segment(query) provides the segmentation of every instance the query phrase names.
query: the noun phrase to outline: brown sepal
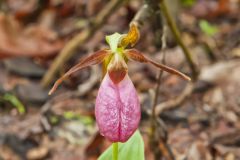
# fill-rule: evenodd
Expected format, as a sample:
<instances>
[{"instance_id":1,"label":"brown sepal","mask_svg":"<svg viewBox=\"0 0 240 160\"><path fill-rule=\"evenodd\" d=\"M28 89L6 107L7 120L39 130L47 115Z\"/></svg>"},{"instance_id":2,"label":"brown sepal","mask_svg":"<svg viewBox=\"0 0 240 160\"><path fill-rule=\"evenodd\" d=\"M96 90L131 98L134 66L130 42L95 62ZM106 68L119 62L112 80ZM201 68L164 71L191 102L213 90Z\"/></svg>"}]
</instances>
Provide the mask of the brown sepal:
<instances>
[{"instance_id":1,"label":"brown sepal","mask_svg":"<svg viewBox=\"0 0 240 160\"><path fill-rule=\"evenodd\" d=\"M75 72L79 70L87 67L93 65L101 63L107 56L111 55L111 51L109 50L100 50L87 57L80 60L78 64L77 64L73 67L60 78L55 82L53 87L52 88L49 93L51 95L62 82L63 80Z\"/></svg>"},{"instance_id":2,"label":"brown sepal","mask_svg":"<svg viewBox=\"0 0 240 160\"><path fill-rule=\"evenodd\" d=\"M186 80L190 81L191 79L190 77L172 68L162 64L160 64L146 57L139 51L135 49L128 49L127 51L126 49L124 53L127 58L131 60L137 61L143 63L149 63L155 66L156 67L157 67L169 73L174 74Z\"/></svg>"}]
</instances>

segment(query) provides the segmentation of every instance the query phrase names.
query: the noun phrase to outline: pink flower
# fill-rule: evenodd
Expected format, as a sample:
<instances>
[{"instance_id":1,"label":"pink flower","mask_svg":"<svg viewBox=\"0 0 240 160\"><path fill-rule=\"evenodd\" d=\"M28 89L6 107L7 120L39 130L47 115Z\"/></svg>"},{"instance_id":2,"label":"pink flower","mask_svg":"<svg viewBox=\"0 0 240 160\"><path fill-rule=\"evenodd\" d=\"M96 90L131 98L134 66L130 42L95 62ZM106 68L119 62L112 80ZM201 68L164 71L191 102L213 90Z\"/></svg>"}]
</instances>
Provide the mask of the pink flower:
<instances>
[{"instance_id":1,"label":"pink flower","mask_svg":"<svg viewBox=\"0 0 240 160\"><path fill-rule=\"evenodd\" d=\"M102 135L108 139L113 142L126 142L129 138L135 131L138 127L141 115L140 108L139 100L134 86L128 75L126 75L118 84L114 84L114 83L109 76L108 72L104 78L99 89L96 101L95 110L95 114L98 126Z\"/></svg>"},{"instance_id":2,"label":"pink flower","mask_svg":"<svg viewBox=\"0 0 240 160\"><path fill-rule=\"evenodd\" d=\"M73 73L79 70L95 64L103 63L105 75L98 92L95 108L95 113L98 126L101 134L111 141L114 142L124 142L128 140L138 127L141 115L140 108L139 100L135 89L133 84L128 75L128 70L126 62L129 60L137 61L143 63L148 63L153 65L163 70L179 76L185 79L189 80L189 77L167 66L157 63L150 59L144 56L142 53L135 49L125 49L129 43L134 44L138 38L136 30L132 27L132 32L129 32L126 37L116 33L106 38L110 46L110 49L102 50L98 51L90 56L82 60L76 65L73 67L58 80L55 83L53 87L49 93L51 94L64 79ZM120 39L122 43L119 47L119 44Z\"/></svg>"}]
</instances>

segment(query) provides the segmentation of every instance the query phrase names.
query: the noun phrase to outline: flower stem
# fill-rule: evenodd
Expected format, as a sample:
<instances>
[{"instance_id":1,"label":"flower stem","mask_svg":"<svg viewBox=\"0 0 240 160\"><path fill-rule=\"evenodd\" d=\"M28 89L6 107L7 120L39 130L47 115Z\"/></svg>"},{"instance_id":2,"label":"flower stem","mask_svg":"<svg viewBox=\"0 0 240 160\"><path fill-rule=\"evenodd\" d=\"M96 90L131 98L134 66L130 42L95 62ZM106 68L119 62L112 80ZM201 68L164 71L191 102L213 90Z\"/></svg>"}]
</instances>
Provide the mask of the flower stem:
<instances>
[{"instance_id":1,"label":"flower stem","mask_svg":"<svg viewBox=\"0 0 240 160\"><path fill-rule=\"evenodd\" d=\"M118 142L116 142L112 144L113 149L112 150L113 160L118 160Z\"/></svg>"}]
</instances>

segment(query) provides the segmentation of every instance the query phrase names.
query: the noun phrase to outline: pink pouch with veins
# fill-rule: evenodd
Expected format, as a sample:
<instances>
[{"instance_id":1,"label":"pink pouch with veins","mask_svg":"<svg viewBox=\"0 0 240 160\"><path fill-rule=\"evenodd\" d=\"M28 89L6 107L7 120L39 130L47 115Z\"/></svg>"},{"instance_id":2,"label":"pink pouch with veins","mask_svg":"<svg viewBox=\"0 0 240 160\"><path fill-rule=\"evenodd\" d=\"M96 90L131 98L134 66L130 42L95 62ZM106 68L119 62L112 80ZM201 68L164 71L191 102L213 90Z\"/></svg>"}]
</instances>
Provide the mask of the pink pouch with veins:
<instances>
[{"instance_id":1,"label":"pink pouch with veins","mask_svg":"<svg viewBox=\"0 0 240 160\"><path fill-rule=\"evenodd\" d=\"M100 133L108 139L113 142L126 142L135 131L138 127L141 115L140 108L139 100L134 86L132 82L127 74L125 76L119 83L115 84L113 82L110 78L108 72L104 78L99 89L96 101L95 110L95 114Z\"/></svg>"}]
</instances>

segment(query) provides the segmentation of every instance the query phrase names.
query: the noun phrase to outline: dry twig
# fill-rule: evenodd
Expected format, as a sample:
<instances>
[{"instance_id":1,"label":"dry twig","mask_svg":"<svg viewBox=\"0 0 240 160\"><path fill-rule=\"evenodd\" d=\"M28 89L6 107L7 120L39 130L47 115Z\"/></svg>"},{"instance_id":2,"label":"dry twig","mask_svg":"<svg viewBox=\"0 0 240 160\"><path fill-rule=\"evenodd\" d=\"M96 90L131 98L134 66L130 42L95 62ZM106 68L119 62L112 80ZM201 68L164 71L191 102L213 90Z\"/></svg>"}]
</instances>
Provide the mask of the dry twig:
<instances>
[{"instance_id":1,"label":"dry twig","mask_svg":"<svg viewBox=\"0 0 240 160\"><path fill-rule=\"evenodd\" d=\"M175 38L177 42L180 46L182 49L190 68L192 72L193 79L194 81L197 80L198 72L198 70L194 62L190 52L188 48L186 47L181 38L180 33L174 21L171 16L164 0L160 0L160 7L163 15L166 20L167 23Z\"/></svg>"},{"instance_id":2,"label":"dry twig","mask_svg":"<svg viewBox=\"0 0 240 160\"><path fill-rule=\"evenodd\" d=\"M159 90L161 85L163 73L163 70L159 70L157 77L157 85L155 89L154 97L153 98L152 111L151 118L152 132L150 136L151 140L151 145L153 149L155 158L156 159L163 155L166 159L170 160L174 160L175 159L173 154L168 144L167 143L167 132L165 128L164 122L162 122L160 118L156 115L156 107L158 99ZM165 57L167 30L167 28L164 24L163 29L163 33L161 38L162 42L162 58L161 63L164 64L165 64Z\"/></svg>"},{"instance_id":3,"label":"dry twig","mask_svg":"<svg viewBox=\"0 0 240 160\"><path fill-rule=\"evenodd\" d=\"M156 107L155 115L160 115L163 111L176 108L177 107L181 105L191 94L194 88L194 83L189 83L185 88L181 94L179 95L181 96L179 96L174 99L169 100L165 102L158 104Z\"/></svg>"}]
</instances>

